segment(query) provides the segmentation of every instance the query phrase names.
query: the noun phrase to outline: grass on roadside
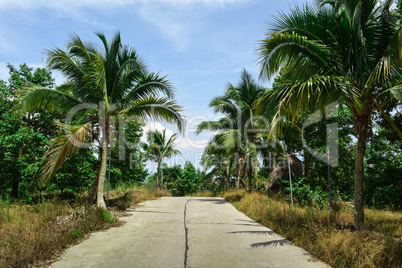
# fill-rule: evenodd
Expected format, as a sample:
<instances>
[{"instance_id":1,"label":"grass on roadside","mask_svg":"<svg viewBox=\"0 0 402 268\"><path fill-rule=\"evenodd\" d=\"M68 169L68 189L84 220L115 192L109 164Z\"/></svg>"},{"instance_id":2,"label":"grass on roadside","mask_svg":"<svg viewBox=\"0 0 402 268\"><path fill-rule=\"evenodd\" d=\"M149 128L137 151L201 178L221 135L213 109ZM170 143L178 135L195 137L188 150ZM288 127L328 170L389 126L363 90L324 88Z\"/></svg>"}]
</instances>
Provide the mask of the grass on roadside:
<instances>
[{"instance_id":1,"label":"grass on roadside","mask_svg":"<svg viewBox=\"0 0 402 268\"><path fill-rule=\"evenodd\" d=\"M35 204L12 203L8 201L0 200L0 267L4 268L13 267L40 267L47 266L54 259L61 254L63 250L85 238L92 232L106 229L121 224L115 216L113 211L96 208L95 206L65 201L54 199ZM150 190L143 187L128 186L124 189L116 189L111 191L111 202L116 201L123 210L129 206L147 200L152 199L171 194L165 190Z\"/></svg>"},{"instance_id":2,"label":"grass on roadside","mask_svg":"<svg viewBox=\"0 0 402 268\"><path fill-rule=\"evenodd\" d=\"M194 194L190 195L192 196L199 197L220 197L222 196L221 192L204 191L202 192L198 192Z\"/></svg>"},{"instance_id":3,"label":"grass on roadside","mask_svg":"<svg viewBox=\"0 0 402 268\"><path fill-rule=\"evenodd\" d=\"M26 204L10 203L6 201L0 201L0 267L27 267L30 265L41 265L47 260L59 254L65 248L78 241L91 232L108 228L118 223L111 213L103 209L99 209L92 206L79 205L77 204L71 206L66 202L59 202L45 201L39 204L30 205Z\"/></svg>"},{"instance_id":4,"label":"grass on roadside","mask_svg":"<svg viewBox=\"0 0 402 268\"><path fill-rule=\"evenodd\" d=\"M163 188L151 188L143 186L139 187L140 186L132 185L120 184L114 189L110 191L110 195L109 206L114 208L118 210L125 210L132 205L139 203L146 200L151 200L159 198L163 196L171 196L171 193L167 190Z\"/></svg>"},{"instance_id":5,"label":"grass on roadside","mask_svg":"<svg viewBox=\"0 0 402 268\"><path fill-rule=\"evenodd\" d=\"M353 222L353 209L345 204L338 203L336 210L331 220L328 211L313 207L294 207L282 200L268 197L260 193L254 193L248 194L244 191L230 191L224 195L225 199L232 203L238 209L256 221L266 226L290 240L296 245L305 249L315 256L321 259L334 267L402 267L402 213L380 210L366 210L366 216L365 223L368 229L360 232L347 229Z\"/></svg>"}]
</instances>

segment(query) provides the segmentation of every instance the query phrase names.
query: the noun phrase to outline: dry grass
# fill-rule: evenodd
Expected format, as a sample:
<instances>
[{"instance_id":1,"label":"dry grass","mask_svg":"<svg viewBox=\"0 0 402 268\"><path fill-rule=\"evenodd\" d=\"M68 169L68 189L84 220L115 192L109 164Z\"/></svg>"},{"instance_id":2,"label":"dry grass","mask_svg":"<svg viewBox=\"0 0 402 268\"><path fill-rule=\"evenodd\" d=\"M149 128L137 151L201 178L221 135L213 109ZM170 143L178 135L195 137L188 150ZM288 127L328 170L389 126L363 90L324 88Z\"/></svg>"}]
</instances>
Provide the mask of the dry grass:
<instances>
[{"instance_id":1,"label":"dry grass","mask_svg":"<svg viewBox=\"0 0 402 268\"><path fill-rule=\"evenodd\" d=\"M218 193L210 191L202 191L204 192L199 192L192 195L192 196L201 197L217 197L222 196L221 193L218 192Z\"/></svg>"},{"instance_id":2,"label":"dry grass","mask_svg":"<svg viewBox=\"0 0 402 268\"><path fill-rule=\"evenodd\" d=\"M11 204L1 201L0 206L0 267L28 267L34 265L43 265L46 261L55 257L65 248L84 238L88 234L93 231L109 228L117 223L110 212L90 206L81 206L77 205L70 207L67 203L45 202L35 205L15 204Z\"/></svg>"},{"instance_id":3,"label":"dry grass","mask_svg":"<svg viewBox=\"0 0 402 268\"><path fill-rule=\"evenodd\" d=\"M117 189L111 191L110 194L109 206L119 210L125 210L129 207L138 203L142 202L146 200L151 200L159 198L163 196L171 196L171 193L167 190L163 188L149 189L143 186L140 187L134 186L121 189L117 188Z\"/></svg>"},{"instance_id":4,"label":"dry grass","mask_svg":"<svg viewBox=\"0 0 402 268\"><path fill-rule=\"evenodd\" d=\"M87 237L91 232L108 228L113 226L117 226L121 223L114 216L114 212L96 208L97 207L77 204L70 204L66 201L46 201L36 205L20 204L13 204L6 202L0 200L0 267L4 268L13 267L41 267L46 266L54 259L61 254L63 250ZM111 191L111 197L115 198L123 208L146 200L153 199L171 194L164 189L152 191L142 187L133 187L125 189L125 193L119 189Z\"/></svg>"},{"instance_id":5,"label":"dry grass","mask_svg":"<svg viewBox=\"0 0 402 268\"><path fill-rule=\"evenodd\" d=\"M402 213L378 210L366 210L366 220L367 230L358 232L345 229L353 223L353 210L348 204L342 203L337 204L331 220L328 212L314 207L291 207L288 203L278 199L270 198L260 193L247 194L243 191L233 191L225 194L225 198L250 217L275 231L334 267L402 267L402 235L401 231Z\"/></svg>"}]
</instances>

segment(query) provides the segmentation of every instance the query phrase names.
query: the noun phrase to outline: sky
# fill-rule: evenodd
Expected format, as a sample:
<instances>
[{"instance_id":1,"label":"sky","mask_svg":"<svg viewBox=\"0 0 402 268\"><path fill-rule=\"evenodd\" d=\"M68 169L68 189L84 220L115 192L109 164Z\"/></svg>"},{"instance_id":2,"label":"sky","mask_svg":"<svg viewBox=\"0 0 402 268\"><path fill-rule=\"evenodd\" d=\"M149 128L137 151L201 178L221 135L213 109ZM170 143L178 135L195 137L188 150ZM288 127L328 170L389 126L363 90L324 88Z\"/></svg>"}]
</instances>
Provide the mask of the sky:
<instances>
[{"instance_id":1,"label":"sky","mask_svg":"<svg viewBox=\"0 0 402 268\"><path fill-rule=\"evenodd\" d=\"M98 42L95 32L102 32L110 39L120 30L123 43L135 48L148 65L150 71L159 72L163 75L168 75L168 79L174 84L176 91L175 99L183 107L186 118L186 131L179 135L176 146L183 154L167 161L168 165L179 164L183 165L185 161L190 161L198 167L200 158L211 134L203 133L197 136L194 132L197 124L205 120L215 120L217 116L208 105L212 98L223 94L228 83L237 84L240 78L240 73L244 68L258 80L259 68L255 50L259 42L268 32L267 27L270 19L280 11L286 12L297 3L302 5L306 1L272 0L52 0L0 0L0 79L8 80L7 63L17 66L25 62L32 67L44 67L45 49L56 47L64 49L69 36L74 33L79 35L84 40ZM149 122L144 130L166 128L169 136L178 131L174 126L159 122ZM60 73L52 72L58 85L65 80ZM261 85L269 87L272 81L262 81ZM154 168L150 162L148 169Z\"/></svg>"}]
</instances>

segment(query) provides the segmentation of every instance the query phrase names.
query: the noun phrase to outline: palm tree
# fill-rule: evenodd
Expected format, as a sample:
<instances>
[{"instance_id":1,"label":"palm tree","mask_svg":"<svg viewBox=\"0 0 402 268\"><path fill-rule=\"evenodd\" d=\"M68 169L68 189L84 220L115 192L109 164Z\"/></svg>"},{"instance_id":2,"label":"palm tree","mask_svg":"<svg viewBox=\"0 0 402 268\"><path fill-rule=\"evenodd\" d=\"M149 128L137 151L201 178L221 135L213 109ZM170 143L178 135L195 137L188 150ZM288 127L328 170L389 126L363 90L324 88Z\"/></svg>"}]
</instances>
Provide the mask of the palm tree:
<instances>
[{"instance_id":1,"label":"palm tree","mask_svg":"<svg viewBox=\"0 0 402 268\"><path fill-rule=\"evenodd\" d=\"M279 104L275 107L275 119L282 115L286 115L293 121L306 110L314 111L340 98L352 109L353 113L355 134L357 138L354 185L355 221L357 228L361 229L364 220L363 205L363 162L367 140L372 131L371 115L376 108L382 113L402 139L402 134L389 117L383 107L390 104L396 105L397 101L392 93L400 92L402 80L401 72L402 52L402 30L395 17L391 12L392 0L381 2L374 0L336 0L332 1L321 1L315 6L296 7L287 15L282 13L272 21L271 33L259 43L258 54L260 61L260 77L269 79L282 69L287 81L266 94L259 102L257 109L266 109L266 105L271 102Z\"/></svg>"},{"instance_id":2,"label":"palm tree","mask_svg":"<svg viewBox=\"0 0 402 268\"><path fill-rule=\"evenodd\" d=\"M149 144L144 144L144 150L148 152L153 160L157 163L157 183L159 183L159 179L160 177L163 185L163 171L162 166L164 158L168 158L182 153L180 151L174 148L174 143L177 137L177 134L173 134L168 140L166 134L166 128L161 132L157 131L151 131L147 133L147 140Z\"/></svg>"},{"instance_id":3,"label":"palm tree","mask_svg":"<svg viewBox=\"0 0 402 268\"><path fill-rule=\"evenodd\" d=\"M122 44L120 34L116 34L109 43L103 34L97 33L102 46L91 42L84 42L76 35L72 35L65 51L57 47L46 51L47 55L46 59L47 67L53 70L61 71L69 81L56 89L57 90L41 87L26 87L21 90L21 108L26 111L37 109L71 116L73 121L59 126L65 130L67 134L55 138L51 143L44 162L37 175L44 182L51 179L70 153L83 147L85 143L91 142L91 146L98 146L100 164L96 183L97 191L97 206L104 207L103 191L107 162L108 147L111 141L109 136L116 132L113 122L114 118L143 120L145 117L175 123L181 131L183 127L181 109L172 99L173 95L173 86L166 78L152 72L148 72L146 66L134 49ZM163 93L166 97L157 97L159 93ZM76 111L76 116L70 115Z\"/></svg>"},{"instance_id":4,"label":"palm tree","mask_svg":"<svg viewBox=\"0 0 402 268\"><path fill-rule=\"evenodd\" d=\"M237 158L236 153L234 148L227 147L221 142L225 139L222 137L222 133L218 133L211 138L213 139L209 142L204 151L201 159L201 163L203 166L204 170L212 169L205 175L205 179L211 181L210 186L214 183L219 179L223 180L223 190L227 189L230 176L231 167L232 167ZM240 177L237 178L240 180Z\"/></svg>"},{"instance_id":5,"label":"palm tree","mask_svg":"<svg viewBox=\"0 0 402 268\"><path fill-rule=\"evenodd\" d=\"M254 102L264 94L265 89L259 85L246 70L243 70L240 81L236 86L229 84L224 95L213 99L210 104L210 107L213 107L215 113L221 113L226 116L217 121L205 121L200 123L197 128L197 133L207 130L212 131L217 131L218 133L215 137L215 142L210 143L208 147L215 146L219 147L220 152L219 155L226 154L230 159L236 163L236 172L239 186L241 174L247 175L249 184L249 191L252 191L252 182L256 175L257 149L256 145L259 133L254 130L259 128L259 120L254 116L252 106ZM245 168L244 172L240 172L242 168ZM234 154L238 157L233 157Z\"/></svg>"}]
</instances>

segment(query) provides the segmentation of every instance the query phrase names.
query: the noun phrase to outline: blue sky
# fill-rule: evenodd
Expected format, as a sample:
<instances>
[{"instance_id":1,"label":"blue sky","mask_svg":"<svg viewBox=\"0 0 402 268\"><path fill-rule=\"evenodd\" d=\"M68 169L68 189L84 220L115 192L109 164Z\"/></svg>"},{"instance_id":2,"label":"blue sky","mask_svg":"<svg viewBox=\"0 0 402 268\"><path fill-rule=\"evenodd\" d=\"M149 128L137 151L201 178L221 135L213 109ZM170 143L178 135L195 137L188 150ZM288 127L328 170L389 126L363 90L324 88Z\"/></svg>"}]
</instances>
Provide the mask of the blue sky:
<instances>
[{"instance_id":1,"label":"blue sky","mask_svg":"<svg viewBox=\"0 0 402 268\"><path fill-rule=\"evenodd\" d=\"M258 79L258 67L255 51L258 41L263 39L268 19L280 10L286 12L297 3L304 3L304 1L238 0L71 0L0 0L0 79L7 80L8 76L7 62L17 66L24 62L33 67L43 67L44 49L56 46L63 48L70 34L75 33L85 40L98 41L93 32L103 32L110 38L119 30L124 43L136 48L151 70L168 76L176 88L176 99L184 108L189 125L183 139L179 140L177 147L183 152L182 157L169 161L183 164L186 159L196 164L208 139L207 133L196 137L192 131L197 122L215 117L208 105L212 98L222 94L228 83L236 84L244 67ZM152 128L169 127L170 133L177 132L172 126L156 123ZM64 79L59 73L53 73L57 83L61 83ZM266 81L263 85L268 87L270 83Z\"/></svg>"}]
</instances>

